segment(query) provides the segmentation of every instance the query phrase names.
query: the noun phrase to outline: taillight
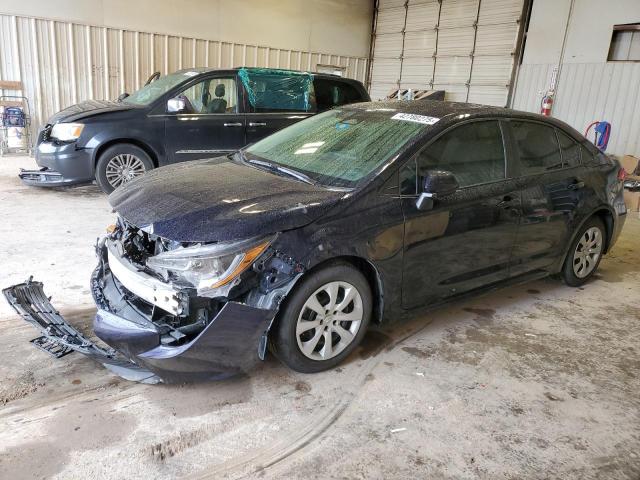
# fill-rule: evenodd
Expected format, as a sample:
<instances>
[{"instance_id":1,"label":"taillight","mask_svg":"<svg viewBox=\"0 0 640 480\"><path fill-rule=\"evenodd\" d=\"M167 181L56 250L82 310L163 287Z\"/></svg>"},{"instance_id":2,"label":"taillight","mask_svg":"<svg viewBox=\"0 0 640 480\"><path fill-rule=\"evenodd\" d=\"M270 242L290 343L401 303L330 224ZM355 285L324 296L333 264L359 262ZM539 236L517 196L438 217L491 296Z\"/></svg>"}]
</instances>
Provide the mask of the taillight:
<instances>
[{"instance_id":1,"label":"taillight","mask_svg":"<svg viewBox=\"0 0 640 480\"><path fill-rule=\"evenodd\" d=\"M617 178L620 181L624 181L627 175L627 173L623 167L622 166L619 170Z\"/></svg>"}]
</instances>

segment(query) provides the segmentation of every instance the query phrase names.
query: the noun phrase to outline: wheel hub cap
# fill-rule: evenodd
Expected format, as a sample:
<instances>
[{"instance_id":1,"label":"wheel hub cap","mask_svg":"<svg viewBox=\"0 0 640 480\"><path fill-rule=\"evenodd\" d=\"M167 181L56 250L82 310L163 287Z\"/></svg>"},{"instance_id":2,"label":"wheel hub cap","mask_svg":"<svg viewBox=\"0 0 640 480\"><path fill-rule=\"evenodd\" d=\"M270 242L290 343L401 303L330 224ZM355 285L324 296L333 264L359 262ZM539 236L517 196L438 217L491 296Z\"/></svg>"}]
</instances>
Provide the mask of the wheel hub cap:
<instances>
[{"instance_id":1,"label":"wheel hub cap","mask_svg":"<svg viewBox=\"0 0 640 480\"><path fill-rule=\"evenodd\" d=\"M109 160L106 167L106 174L107 180L111 186L115 188L145 173L146 169L144 164L141 159L131 154L119 154Z\"/></svg>"},{"instance_id":2,"label":"wheel hub cap","mask_svg":"<svg viewBox=\"0 0 640 480\"><path fill-rule=\"evenodd\" d=\"M603 236L601 230L597 227L591 227L584 232L576 246L573 258L573 270L575 275L579 278L584 278L590 274L595 268L601 255L603 242Z\"/></svg>"},{"instance_id":3,"label":"wheel hub cap","mask_svg":"<svg viewBox=\"0 0 640 480\"><path fill-rule=\"evenodd\" d=\"M347 282L337 281L327 283L318 289L307 299L300 312L296 326L296 336L299 349L308 358L315 360L327 360L338 355L349 345L353 342L362 322L364 310L361 295L355 287Z\"/></svg>"}]
</instances>

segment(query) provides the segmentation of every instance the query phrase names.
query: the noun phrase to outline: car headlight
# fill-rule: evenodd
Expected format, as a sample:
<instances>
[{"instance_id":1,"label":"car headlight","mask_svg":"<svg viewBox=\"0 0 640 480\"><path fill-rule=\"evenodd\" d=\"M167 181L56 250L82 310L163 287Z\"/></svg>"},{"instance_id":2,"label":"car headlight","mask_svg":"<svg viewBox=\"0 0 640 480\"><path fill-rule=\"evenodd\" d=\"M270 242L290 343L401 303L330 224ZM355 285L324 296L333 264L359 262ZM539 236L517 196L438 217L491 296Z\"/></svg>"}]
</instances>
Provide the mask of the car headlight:
<instances>
[{"instance_id":1,"label":"car headlight","mask_svg":"<svg viewBox=\"0 0 640 480\"><path fill-rule=\"evenodd\" d=\"M262 254L275 238L275 236L264 238L256 238L234 242L195 246L182 248L161 253L147 259L146 264L149 268L159 273L170 273L182 281L197 289L198 294L202 296L213 296L226 294L231 287L235 285L241 273L245 270Z\"/></svg>"},{"instance_id":2,"label":"car headlight","mask_svg":"<svg viewBox=\"0 0 640 480\"><path fill-rule=\"evenodd\" d=\"M58 123L53 125L50 135L53 138L62 141L70 141L78 139L83 131L84 125L79 123Z\"/></svg>"}]
</instances>

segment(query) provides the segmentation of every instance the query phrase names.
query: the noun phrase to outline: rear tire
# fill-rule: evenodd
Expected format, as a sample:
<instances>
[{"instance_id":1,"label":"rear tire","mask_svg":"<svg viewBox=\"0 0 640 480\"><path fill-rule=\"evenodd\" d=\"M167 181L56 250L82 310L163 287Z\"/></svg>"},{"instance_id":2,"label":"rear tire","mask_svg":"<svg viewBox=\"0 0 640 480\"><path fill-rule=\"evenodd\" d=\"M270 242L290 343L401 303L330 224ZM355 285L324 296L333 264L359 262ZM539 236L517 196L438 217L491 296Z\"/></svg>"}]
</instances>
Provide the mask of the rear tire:
<instances>
[{"instance_id":1,"label":"rear tire","mask_svg":"<svg viewBox=\"0 0 640 480\"><path fill-rule=\"evenodd\" d=\"M567 285L575 287L583 285L596 271L602 258L605 246L606 238L606 230L604 224L600 218L596 217L591 217L581 228L570 248L564 263L561 274L564 281Z\"/></svg>"},{"instance_id":2,"label":"rear tire","mask_svg":"<svg viewBox=\"0 0 640 480\"><path fill-rule=\"evenodd\" d=\"M271 348L276 357L293 370L304 373L315 373L332 368L340 363L358 346L365 334L371 319L372 305L372 294L368 282L362 273L347 263L336 263L310 273L303 277L286 299L283 307L279 312L277 322L272 332Z\"/></svg>"},{"instance_id":3,"label":"rear tire","mask_svg":"<svg viewBox=\"0 0 640 480\"><path fill-rule=\"evenodd\" d=\"M116 188L122 185L154 168L153 162L147 153L141 148L132 144L122 143L108 147L100 156L97 163L95 177L98 184L105 193L109 194Z\"/></svg>"}]
</instances>

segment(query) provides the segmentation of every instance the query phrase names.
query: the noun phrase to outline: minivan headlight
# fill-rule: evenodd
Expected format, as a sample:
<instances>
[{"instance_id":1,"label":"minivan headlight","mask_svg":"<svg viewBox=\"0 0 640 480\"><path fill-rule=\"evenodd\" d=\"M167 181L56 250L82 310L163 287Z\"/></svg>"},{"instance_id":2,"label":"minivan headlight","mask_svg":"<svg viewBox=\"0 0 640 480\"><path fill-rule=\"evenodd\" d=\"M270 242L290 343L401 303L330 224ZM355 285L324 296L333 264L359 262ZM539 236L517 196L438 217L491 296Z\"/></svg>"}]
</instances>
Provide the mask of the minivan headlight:
<instances>
[{"instance_id":1,"label":"minivan headlight","mask_svg":"<svg viewBox=\"0 0 640 480\"><path fill-rule=\"evenodd\" d=\"M70 141L78 139L83 131L84 125L79 123L58 123L53 125L50 135L53 138L62 141Z\"/></svg>"},{"instance_id":2,"label":"minivan headlight","mask_svg":"<svg viewBox=\"0 0 640 480\"><path fill-rule=\"evenodd\" d=\"M146 264L149 268L161 274L170 273L180 280L197 289L198 295L209 296L223 295L235 284L241 273L249 267L267 248L274 240L276 236L249 239L236 242L221 243L181 248L161 253L147 259Z\"/></svg>"}]
</instances>

